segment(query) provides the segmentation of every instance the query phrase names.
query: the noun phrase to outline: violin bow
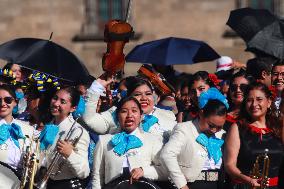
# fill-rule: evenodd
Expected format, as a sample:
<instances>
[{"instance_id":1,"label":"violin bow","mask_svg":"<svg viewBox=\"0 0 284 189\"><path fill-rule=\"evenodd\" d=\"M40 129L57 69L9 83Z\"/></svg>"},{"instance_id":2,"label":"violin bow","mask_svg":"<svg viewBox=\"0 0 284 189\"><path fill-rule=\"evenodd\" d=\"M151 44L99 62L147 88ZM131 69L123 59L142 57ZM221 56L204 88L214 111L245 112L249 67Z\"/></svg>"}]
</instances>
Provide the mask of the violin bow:
<instances>
[{"instance_id":1,"label":"violin bow","mask_svg":"<svg viewBox=\"0 0 284 189\"><path fill-rule=\"evenodd\" d=\"M127 11L125 17L125 22L128 23L130 17L130 13L132 4L132 0L129 0L128 2Z\"/></svg>"}]
</instances>

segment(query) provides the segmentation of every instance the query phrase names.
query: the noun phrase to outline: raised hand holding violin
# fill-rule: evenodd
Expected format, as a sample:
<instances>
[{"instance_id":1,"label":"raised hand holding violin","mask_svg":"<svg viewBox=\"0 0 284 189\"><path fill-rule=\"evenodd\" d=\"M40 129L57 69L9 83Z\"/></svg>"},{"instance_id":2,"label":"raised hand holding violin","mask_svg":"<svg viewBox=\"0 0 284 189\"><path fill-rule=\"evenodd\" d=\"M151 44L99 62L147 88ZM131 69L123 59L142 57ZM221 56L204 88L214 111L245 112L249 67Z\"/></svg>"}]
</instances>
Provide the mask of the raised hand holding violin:
<instances>
[{"instance_id":1,"label":"raised hand holding violin","mask_svg":"<svg viewBox=\"0 0 284 189\"><path fill-rule=\"evenodd\" d=\"M107 42L107 52L103 54L102 63L103 70L109 74L109 75L113 75L118 72L123 71L125 62L125 56L123 52L123 49L125 45L133 35L134 34L133 29L130 24L127 23L119 20L110 20L105 26L104 36L105 38L105 42Z\"/></svg>"}]
</instances>

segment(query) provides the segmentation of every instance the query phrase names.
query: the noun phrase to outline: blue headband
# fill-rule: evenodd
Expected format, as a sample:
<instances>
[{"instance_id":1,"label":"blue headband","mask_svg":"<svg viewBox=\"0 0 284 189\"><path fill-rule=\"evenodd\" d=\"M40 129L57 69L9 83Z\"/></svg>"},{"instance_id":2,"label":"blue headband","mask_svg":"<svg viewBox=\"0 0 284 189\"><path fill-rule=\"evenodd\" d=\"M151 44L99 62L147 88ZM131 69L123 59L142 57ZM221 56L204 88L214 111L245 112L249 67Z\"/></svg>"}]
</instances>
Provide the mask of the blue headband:
<instances>
[{"instance_id":1,"label":"blue headband","mask_svg":"<svg viewBox=\"0 0 284 189\"><path fill-rule=\"evenodd\" d=\"M207 104L209 100L217 100L221 102L225 105L227 109L229 109L229 105L227 100L225 96L221 94L221 92L216 88L213 87L211 88L206 91L201 93L200 97L198 99L199 107L200 109L204 108L206 104Z\"/></svg>"}]
</instances>

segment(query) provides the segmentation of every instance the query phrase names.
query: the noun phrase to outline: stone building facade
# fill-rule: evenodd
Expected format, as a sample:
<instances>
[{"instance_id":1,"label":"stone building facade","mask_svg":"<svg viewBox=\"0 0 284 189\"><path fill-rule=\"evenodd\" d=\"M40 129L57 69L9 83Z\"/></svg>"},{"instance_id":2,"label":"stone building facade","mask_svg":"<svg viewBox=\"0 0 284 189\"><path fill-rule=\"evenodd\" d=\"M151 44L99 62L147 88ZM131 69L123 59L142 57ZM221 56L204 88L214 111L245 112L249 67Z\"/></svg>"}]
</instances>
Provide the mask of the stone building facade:
<instances>
[{"instance_id":1,"label":"stone building facade","mask_svg":"<svg viewBox=\"0 0 284 189\"><path fill-rule=\"evenodd\" d=\"M116 12L116 14L125 14L128 0L18 0L1 0L0 5L1 9L0 14L0 44L12 39L24 37L30 37L48 39L52 31L53 33L52 41L53 41L69 49L81 59L89 70L91 74L97 77L102 73L101 64L101 58L106 49L106 44L102 39L102 34L103 23L98 20L101 13L98 7L120 5L121 12ZM245 6L258 1L238 0L132 0L132 4L130 12L130 24L133 26L136 33L136 39L127 43L124 50L126 54L135 46L144 42L171 36L202 40L208 43L221 55L226 55L243 62L244 62L253 55L244 51L244 45L241 39L237 38L224 37L230 29L226 24L231 9ZM207 70L212 72L216 70L214 62L209 63L199 64L191 66L176 66L176 69L188 72L193 72L199 69ZM270 0L274 12L275 10L281 17L283 4L281 0ZM127 63L125 67L126 74L134 74L141 65L135 64Z\"/></svg>"}]
</instances>

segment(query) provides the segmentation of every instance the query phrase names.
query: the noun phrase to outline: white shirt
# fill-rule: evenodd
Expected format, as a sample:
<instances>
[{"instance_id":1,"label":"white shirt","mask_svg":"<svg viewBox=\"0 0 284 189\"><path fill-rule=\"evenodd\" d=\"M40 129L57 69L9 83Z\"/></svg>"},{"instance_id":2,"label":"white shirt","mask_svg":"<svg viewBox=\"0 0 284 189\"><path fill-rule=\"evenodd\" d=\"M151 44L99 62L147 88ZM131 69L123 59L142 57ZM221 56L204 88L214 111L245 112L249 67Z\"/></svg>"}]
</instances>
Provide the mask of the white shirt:
<instances>
[{"instance_id":1,"label":"white shirt","mask_svg":"<svg viewBox=\"0 0 284 189\"><path fill-rule=\"evenodd\" d=\"M211 157L209 160L208 156L205 162L202 170L211 170L220 169L222 162L222 157L216 165L214 161Z\"/></svg>"},{"instance_id":2,"label":"white shirt","mask_svg":"<svg viewBox=\"0 0 284 189\"><path fill-rule=\"evenodd\" d=\"M12 167L12 168L17 169L20 161L21 159L22 152L21 149L16 146L11 137L5 142L5 143L0 146L7 149L8 149L8 157L6 163ZM9 124L3 119L1 119L0 122L0 127L3 124ZM10 124L15 123L15 122L14 118ZM25 145L26 147L26 144Z\"/></svg>"},{"instance_id":3,"label":"white shirt","mask_svg":"<svg viewBox=\"0 0 284 189\"><path fill-rule=\"evenodd\" d=\"M129 167L129 171L131 171L132 170L128 160L128 156L126 154L125 156L125 160L124 158L121 174L123 172L123 168L128 167ZM137 127L135 130L128 134L131 135L137 136L135 135L137 131Z\"/></svg>"}]
</instances>

